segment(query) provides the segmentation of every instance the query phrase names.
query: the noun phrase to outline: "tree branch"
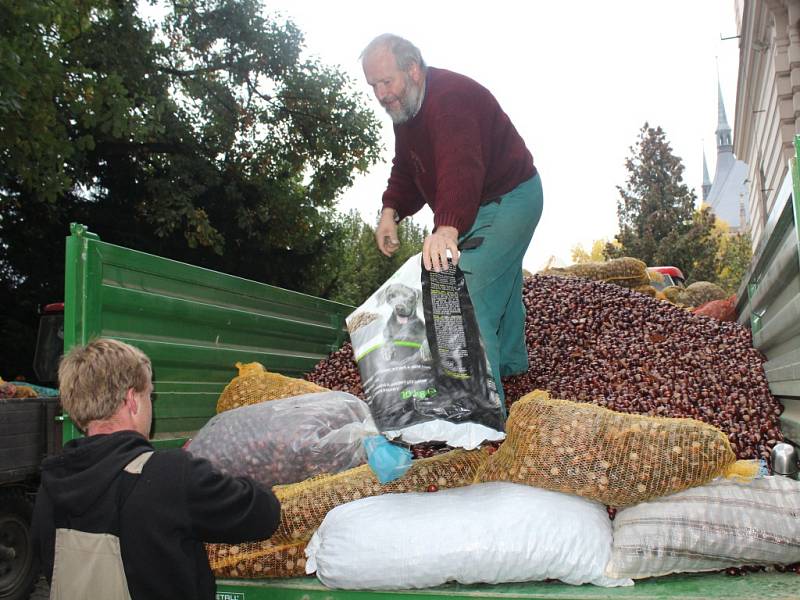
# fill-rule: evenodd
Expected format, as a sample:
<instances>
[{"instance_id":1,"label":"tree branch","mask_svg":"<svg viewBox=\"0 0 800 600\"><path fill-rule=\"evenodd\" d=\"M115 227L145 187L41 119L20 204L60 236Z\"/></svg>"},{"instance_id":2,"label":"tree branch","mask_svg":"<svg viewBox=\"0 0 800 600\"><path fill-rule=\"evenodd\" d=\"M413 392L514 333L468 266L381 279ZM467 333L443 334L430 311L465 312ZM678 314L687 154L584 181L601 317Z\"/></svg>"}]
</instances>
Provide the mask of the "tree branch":
<instances>
[{"instance_id":1,"label":"tree branch","mask_svg":"<svg viewBox=\"0 0 800 600\"><path fill-rule=\"evenodd\" d=\"M130 154L132 152L143 151L149 154L173 154L190 153L190 149L187 145L175 142L154 142L132 143L120 141L103 141L96 144L97 149L110 155Z\"/></svg>"}]
</instances>

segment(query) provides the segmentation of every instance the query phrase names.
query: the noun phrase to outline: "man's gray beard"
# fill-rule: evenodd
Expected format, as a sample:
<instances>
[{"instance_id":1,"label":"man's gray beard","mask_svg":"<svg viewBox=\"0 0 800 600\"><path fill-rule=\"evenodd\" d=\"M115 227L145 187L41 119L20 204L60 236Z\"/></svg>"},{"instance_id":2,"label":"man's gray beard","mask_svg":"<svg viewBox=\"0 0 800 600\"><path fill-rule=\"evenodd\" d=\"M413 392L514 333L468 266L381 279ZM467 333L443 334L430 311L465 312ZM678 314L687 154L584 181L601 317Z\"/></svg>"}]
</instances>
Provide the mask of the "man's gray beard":
<instances>
[{"instance_id":1,"label":"man's gray beard","mask_svg":"<svg viewBox=\"0 0 800 600\"><path fill-rule=\"evenodd\" d=\"M392 111L386 108L387 112L390 116L394 124L401 124L406 122L415 116L420 109L423 98L423 85L417 86L409 77L407 81L405 97L399 98L400 110Z\"/></svg>"}]
</instances>

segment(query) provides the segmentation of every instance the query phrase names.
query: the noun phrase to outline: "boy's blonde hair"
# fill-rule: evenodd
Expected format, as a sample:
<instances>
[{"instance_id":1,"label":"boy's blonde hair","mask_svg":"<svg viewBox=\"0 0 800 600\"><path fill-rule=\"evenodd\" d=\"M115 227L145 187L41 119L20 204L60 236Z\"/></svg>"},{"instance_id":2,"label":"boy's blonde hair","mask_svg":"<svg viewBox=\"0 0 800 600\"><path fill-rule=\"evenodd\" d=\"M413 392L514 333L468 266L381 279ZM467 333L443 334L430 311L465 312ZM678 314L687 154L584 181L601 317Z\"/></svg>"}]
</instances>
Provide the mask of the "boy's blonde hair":
<instances>
[{"instance_id":1,"label":"boy's blonde hair","mask_svg":"<svg viewBox=\"0 0 800 600\"><path fill-rule=\"evenodd\" d=\"M58 371L61 402L64 409L79 428L84 429L91 421L109 419L124 402L128 389L133 389L138 392L145 391L152 376L151 361L141 350L123 342L106 338L101 338L92 341L85 345L72 348L61 360Z\"/></svg>"}]
</instances>

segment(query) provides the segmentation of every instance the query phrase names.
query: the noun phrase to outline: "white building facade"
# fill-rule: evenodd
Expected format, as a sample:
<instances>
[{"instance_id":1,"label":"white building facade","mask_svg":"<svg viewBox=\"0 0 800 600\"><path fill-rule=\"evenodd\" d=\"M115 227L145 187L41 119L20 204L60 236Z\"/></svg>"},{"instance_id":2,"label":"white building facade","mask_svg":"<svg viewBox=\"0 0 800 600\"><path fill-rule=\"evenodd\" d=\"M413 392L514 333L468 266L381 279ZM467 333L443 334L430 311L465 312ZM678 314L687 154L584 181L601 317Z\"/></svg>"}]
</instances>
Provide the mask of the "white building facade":
<instances>
[{"instance_id":1,"label":"white building facade","mask_svg":"<svg viewBox=\"0 0 800 600\"><path fill-rule=\"evenodd\" d=\"M732 151L749 166L747 171L748 187L746 205L754 251L765 242L764 236L791 194L791 178L787 161L794 155L793 140L799 130L800 101L800 0L735 0L740 52L736 107L734 124L736 133Z\"/></svg>"}]
</instances>

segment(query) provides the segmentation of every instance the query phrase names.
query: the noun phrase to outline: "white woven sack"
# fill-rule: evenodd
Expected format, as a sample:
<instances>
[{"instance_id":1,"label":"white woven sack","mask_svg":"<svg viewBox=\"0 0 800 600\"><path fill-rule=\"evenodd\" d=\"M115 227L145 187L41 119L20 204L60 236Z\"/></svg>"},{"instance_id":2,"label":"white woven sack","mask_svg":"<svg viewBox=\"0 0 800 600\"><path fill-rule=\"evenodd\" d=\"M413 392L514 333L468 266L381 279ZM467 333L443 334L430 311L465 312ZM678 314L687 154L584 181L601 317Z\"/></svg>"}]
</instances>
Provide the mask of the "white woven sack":
<instances>
[{"instance_id":1,"label":"white woven sack","mask_svg":"<svg viewBox=\"0 0 800 600\"><path fill-rule=\"evenodd\" d=\"M604 505L583 498L511 483L493 482L430 493L391 494L361 499L335 508L329 512L307 546L307 573L316 572L322 583L329 587L351 589L403 589L433 587L451 581L467 584L559 579L570 584L592 583L603 586L633 585L630 579L611 579L604 576L604 569L610 556L612 528Z\"/></svg>"},{"instance_id":2,"label":"white woven sack","mask_svg":"<svg viewBox=\"0 0 800 600\"><path fill-rule=\"evenodd\" d=\"M614 540L612 557L606 572L609 576L639 578L665 575L671 573L708 571L747 565L770 565L800 563L800 483L777 475L744 483L722 479L618 511L614 523Z\"/></svg>"}]
</instances>

